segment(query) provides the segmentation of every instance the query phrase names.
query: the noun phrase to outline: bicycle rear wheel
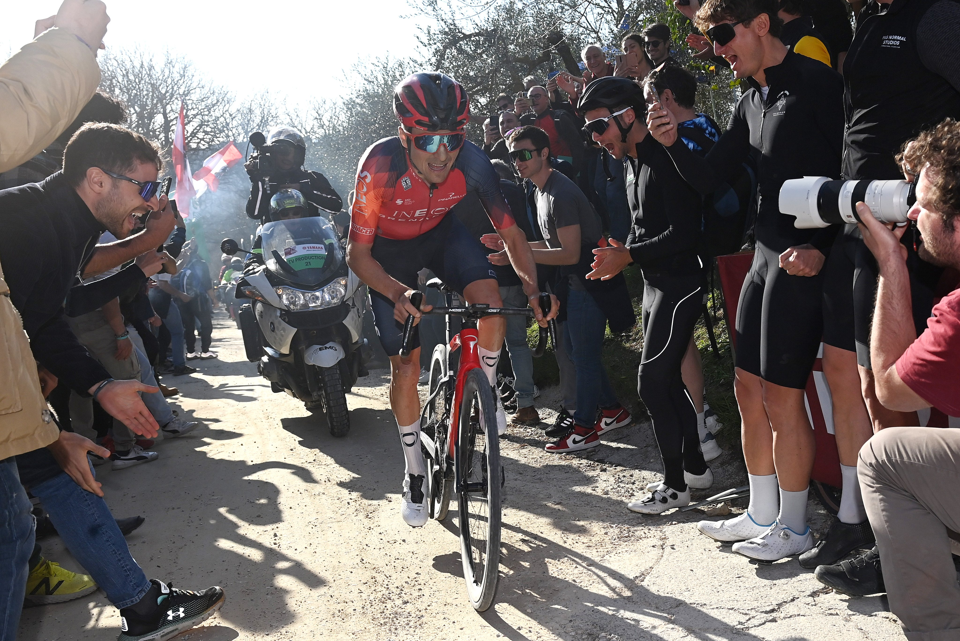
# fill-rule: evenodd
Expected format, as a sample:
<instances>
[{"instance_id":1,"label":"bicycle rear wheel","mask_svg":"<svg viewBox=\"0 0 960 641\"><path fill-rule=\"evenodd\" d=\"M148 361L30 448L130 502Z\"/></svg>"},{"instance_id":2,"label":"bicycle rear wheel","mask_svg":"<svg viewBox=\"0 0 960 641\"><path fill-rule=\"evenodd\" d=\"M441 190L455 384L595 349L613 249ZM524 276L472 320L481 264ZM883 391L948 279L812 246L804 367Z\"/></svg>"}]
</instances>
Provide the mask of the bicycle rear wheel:
<instances>
[{"instance_id":1,"label":"bicycle rear wheel","mask_svg":"<svg viewBox=\"0 0 960 641\"><path fill-rule=\"evenodd\" d=\"M501 525L501 476L495 404L492 389L483 372L478 368L469 371L463 388L456 453L456 464L459 522L463 571L469 599L477 611L485 611L493 602L497 587L499 568ZM489 437L481 426L481 415L483 425L493 432Z\"/></svg>"}]
</instances>

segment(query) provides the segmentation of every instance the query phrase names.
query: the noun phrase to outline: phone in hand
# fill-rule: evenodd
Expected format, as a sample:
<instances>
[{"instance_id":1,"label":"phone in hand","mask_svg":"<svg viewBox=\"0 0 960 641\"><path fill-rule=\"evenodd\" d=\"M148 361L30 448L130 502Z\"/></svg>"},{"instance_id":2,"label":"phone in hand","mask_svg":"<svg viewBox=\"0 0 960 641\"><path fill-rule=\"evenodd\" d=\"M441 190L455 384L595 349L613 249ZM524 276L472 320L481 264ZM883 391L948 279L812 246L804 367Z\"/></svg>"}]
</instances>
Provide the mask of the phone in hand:
<instances>
[{"instance_id":1,"label":"phone in hand","mask_svg":"<svg viewBox=\"0 0 960 641\"><path fill-rule=\"evenodd\" d=\"M561 73L560 69L556 71L551 72L547 75L547 79L550 80L554 79L556 77L561 74Z\"/></svg>"},{"instance_id":2,"label":"phone in hand","mask_svg":"<svg viewBox=\"0 0 960 641\"><path fill-rule=\"evenodd\" d=\"M158 199L168 195L172 184L172 177L168 176L162 181L157 195Z\"/></svg>"}]
</instances>

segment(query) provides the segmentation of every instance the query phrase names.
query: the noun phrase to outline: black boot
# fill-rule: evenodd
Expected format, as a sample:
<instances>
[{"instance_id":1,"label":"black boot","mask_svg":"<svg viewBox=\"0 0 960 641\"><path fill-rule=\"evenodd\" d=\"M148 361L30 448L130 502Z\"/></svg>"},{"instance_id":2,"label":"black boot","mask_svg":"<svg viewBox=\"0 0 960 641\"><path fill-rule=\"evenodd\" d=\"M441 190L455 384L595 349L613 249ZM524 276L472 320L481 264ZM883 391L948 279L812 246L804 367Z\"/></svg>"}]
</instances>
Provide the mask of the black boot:
<instances>
[{"instance_id":1,"label":"black boot","mask_svg":"<svg viewBox=\"0 0 960 641\"><path fill-rule=\"evenodd\" d=\"M835 565L820 565L814 572L815 578L825 585L832 588L842 594L854 597L885 593L878 548L875 546L863 554Z\"/></svg>"},{"instance_id":2,"label":"black boot","mask_svg":"<svg viewBox=\"0 0 960 641\"><path fill-rule=\"evenodd\" d=\"M821 565L830 565L836 563L854 550L872 545L875 539L868 520L857 524L847 524L835 519L827 533L817 544L814 548L806 552L799 557L799 564L805 569L814 569Z\"/></svg>"}]
</instances>

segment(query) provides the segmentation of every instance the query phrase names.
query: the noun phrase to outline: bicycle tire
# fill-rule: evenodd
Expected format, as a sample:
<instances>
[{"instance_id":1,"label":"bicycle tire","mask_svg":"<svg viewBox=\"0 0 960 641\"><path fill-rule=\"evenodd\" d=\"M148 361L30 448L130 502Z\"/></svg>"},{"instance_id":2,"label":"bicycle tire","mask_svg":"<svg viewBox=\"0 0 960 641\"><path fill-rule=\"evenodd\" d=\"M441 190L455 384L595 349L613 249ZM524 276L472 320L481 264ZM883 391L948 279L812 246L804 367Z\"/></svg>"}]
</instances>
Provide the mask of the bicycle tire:
<instances>
[{"instance_id":1,"label":"bicycle tire","mask_svg":"<svg viewBox=\"0 0 960 641\"><path fill-rule=\"evenodd\" d=\"M445 345L438 345L433 354L430 366L428 396L433 399L426 407L424 429L439 446L439 456L446 458L446 435L442 433L438 439L437 429L446 429L446 423L441 424L445 413L449 419L449 408L445 407L451 395L448 390L449 382L440 382L446 375ZM448 513L454 483L452 465L445 468L429 456L425 450L423 452L426 465L428 490L428 509L430 517L442 522ZM435 395L435 391L441 386L445 388Z\"/></svg>"},{"instance_id":2,"label":"bicycle tire","mask_svg":"<svg viewBox=\"0 0 960 641\"><path fill-rule=\"evenodd\" d=\"M501 529L501 478L495 402L492 389L481 369L477 368L469 371L463 386L463 395L461 400L456 462L459 522L463 571L469 600L477 611L485 611L493 603L498 585ZM492 437L488 438L481 426L478 418L482 413L484 426L493 431Z\"/></svg>"}]
</instances>

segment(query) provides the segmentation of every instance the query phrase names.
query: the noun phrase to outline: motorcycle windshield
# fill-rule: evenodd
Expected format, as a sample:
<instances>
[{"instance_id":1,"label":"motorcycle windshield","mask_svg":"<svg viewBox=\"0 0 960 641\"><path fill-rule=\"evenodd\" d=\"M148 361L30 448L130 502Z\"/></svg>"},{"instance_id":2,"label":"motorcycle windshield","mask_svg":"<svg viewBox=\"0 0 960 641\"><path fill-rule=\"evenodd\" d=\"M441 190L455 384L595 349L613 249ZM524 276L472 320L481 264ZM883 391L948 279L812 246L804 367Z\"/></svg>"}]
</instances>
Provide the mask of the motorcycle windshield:
<instances>
[{"instance_id":1,"label":"motorcycle windshield","mask_svg":"<svg viewBox=\"0 0 960 641\"><path fill-rule=\"evenodd\" d=\"M281 220L265 224L261 231L263 257L268 270L293 285L309 287L317 286L334 275L341 265L344 259L337 234L332 226L326 219L318 217Z\"/></svg>"}]
</instances>

